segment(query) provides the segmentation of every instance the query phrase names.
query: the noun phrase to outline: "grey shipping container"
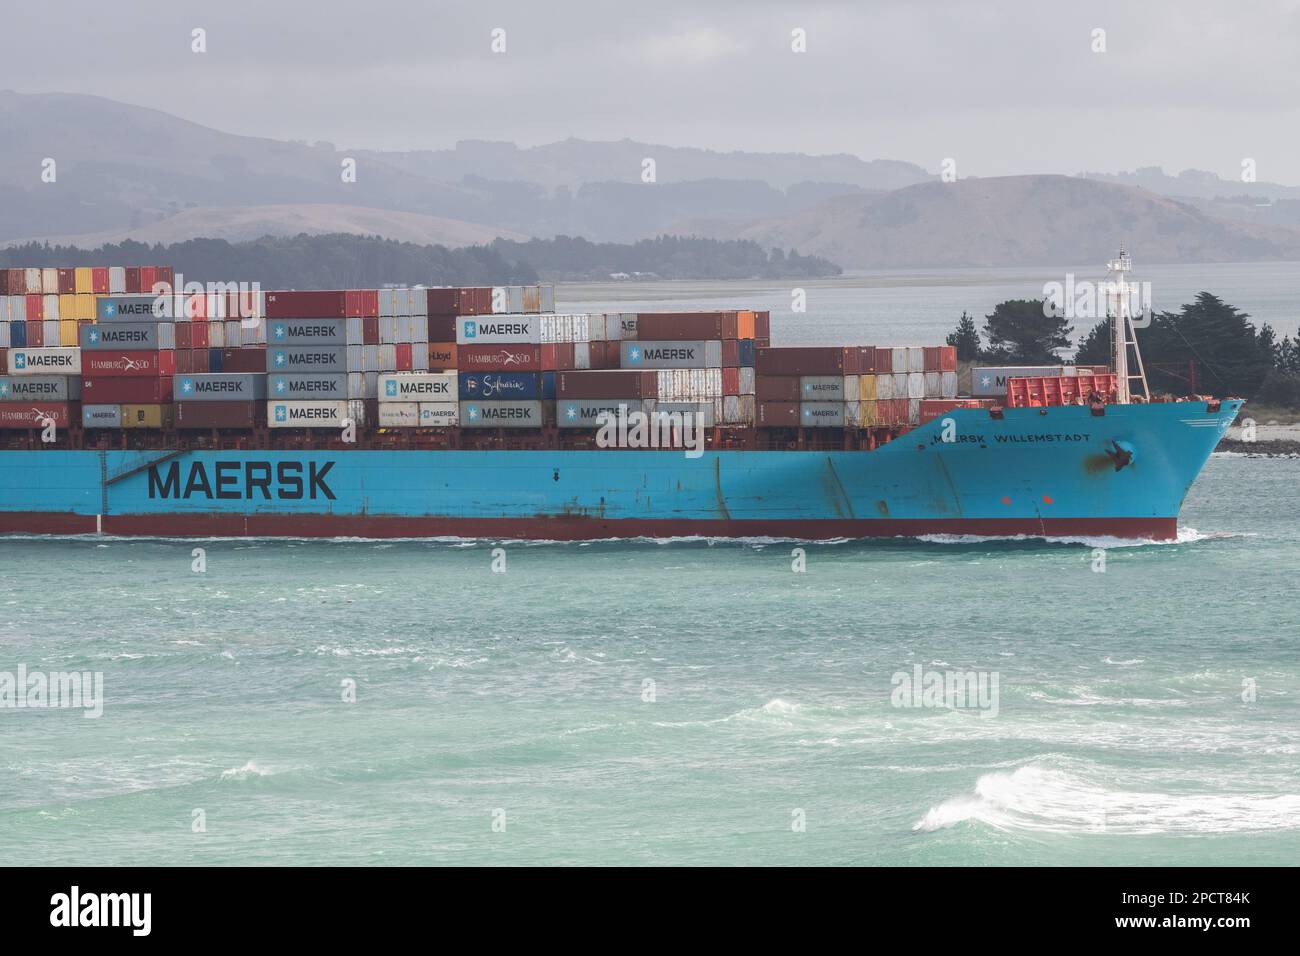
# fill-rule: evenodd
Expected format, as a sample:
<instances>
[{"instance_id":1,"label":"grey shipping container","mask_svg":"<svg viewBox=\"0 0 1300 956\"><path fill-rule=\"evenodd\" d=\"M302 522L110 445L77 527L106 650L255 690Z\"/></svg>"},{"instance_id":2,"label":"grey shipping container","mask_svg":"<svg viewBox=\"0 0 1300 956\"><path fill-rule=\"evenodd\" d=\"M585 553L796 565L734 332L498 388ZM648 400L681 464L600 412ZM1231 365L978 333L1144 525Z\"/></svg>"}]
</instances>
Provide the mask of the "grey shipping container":
<instances>
[{"instance_id":1,"label":"grey shipping container","mask_svg":"<svg viewBox=\"0 0 1300 956\"><path fill-rule=\"evenodd\" d=\"M271 345L266 350L268 372L325 373L336 373L348 371L348 346L277 346Z\"/></svg>"},{"instance_id":2,"label":"grey shipping container","mask_svg":"<svg viewBox=\"0 0 1300 956\"><path fill-rule=\"evenodd\" d=\"M59 402L76 401L80 399L81 381L78 376L50 375L35 375L29 376L0 377L0 401L9 402Z\"/></svg>"},{"instance_id":3,"label":"grey shipping container","mask_svg":"<svg viewBox=\"0 0 1300 956\"><path fill-rule=\"evenodd\" d=\"M361 398L360 394L354 396L349 394L348 388L349 376L345 373L319 374L283 374L273 373L267 376L267 396L274 399L307 400L342 400L350 398Z\"/></svg>"},{"instance_id":4,"label":"grey shipping container","mask_svg":"<svg viewBox=\"0 0 1300 956\"><path fill-rule=\"evenodd\" d=\"M462 428L540 428L543 424L542 401L465 401L460 403L460 422Z\"/></svg>"},{"instance_id":5,"label":"grey shipping container","mask_svg":"<svg viewBox=\"0 0 1300 956\"><path fill-rule=\"evenodd\" d=\"M175 348L175 322L124 322L80 326L78 331L80 347L87 350L154 350Z\"/></svg>"},{"instance_id":6,"label":"grey shipping container","mask_svg":"<svg viewBox=\"0 0 1300 956\"><path fill-rule=\"evenodd\" d=\"M120 428L122 423L121 416L121 406L114 404L88 404L82 406L82 423L84 428Z\"/></svg>"},{"instance_id":7,"label":"grey shipping container","mask_svg":"<svg viewBox=\"0 0 1300 956\"><path fill-rule=\"evenodd\" d=\"M173 400L189 402L200 401L246 401L261 400L267 398L266 387L267 375L259 373L208 373L204 374L178 375L173 379Z\"/></svg>"},{"instance_id":8,"label":"grey shipping container","mask_svg":"<svg viewBox=\"0 0 1300 956\"><path fill-rule=\"evenodd\" d=\"M718 368L722 366L722 344L720 340L698 341L623 341L620 346L620 367L625 369Z\"/></svg>"}]
</instances>

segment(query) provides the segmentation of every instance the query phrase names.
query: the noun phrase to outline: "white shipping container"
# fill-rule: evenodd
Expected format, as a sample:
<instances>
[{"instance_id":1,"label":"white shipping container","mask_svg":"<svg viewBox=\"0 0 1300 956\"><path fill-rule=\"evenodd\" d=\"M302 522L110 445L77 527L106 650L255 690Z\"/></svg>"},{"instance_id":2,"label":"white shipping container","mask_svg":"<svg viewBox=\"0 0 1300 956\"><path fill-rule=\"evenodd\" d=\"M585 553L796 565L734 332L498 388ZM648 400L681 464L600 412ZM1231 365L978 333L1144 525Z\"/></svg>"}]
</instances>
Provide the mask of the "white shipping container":
<instances>
[{"instance_id":1,"label":"white shipping container","mask_svg":"<svg viewBox=\"0 0 1300 956\"><path fill-rule=\"evenodd\" d=\"M420 427L456 427L459 422L459 402L420 402L419 407Z\"/></svg>"},{"instance_id":2,"label":"white shipping container","mask_svg":"<svg viewBox=\"0 0 1300 956\"><path fill-rule=\"evenodd\" d=\"M904 372L896 372L891 375L893 382L893 397L896 399L901 399L909 397L908 392L908 373Z\"/></svg>"},{"instance_id":3,"label":"white shipping container","mask_svg":"<svg viewBox=\"0 0 1300 956\"><path fill-rule=\"evenodd\" d=\"M351 414L351 406L362 404L343 401L279 401L273 400L268 402L267 421L269 426L275 428L341 428L344 422L350 418L356 421ZM364 423L357 421L358 426Z\"/></svg>"},{"instance_id":4,"label":"white shipping container","mask_svg":"<svg viewBox=\"0 0 1300 956\"><path fill-rule=\"evenodd\" d=\"M721 424L730 425L753 425L755 418L755 398L751 395L723 396Z\"/></svg>"},{"instance_id":5,"label":"white shipping container","mask_svg":"<svg viewBox=\"0 0 1300 956\"><path fill-rule=\"evenodd\" d=\"M429 361L429 352L427 347L427 343L416 343L413 348L412 353L412 365L413 371L419 372L428 371Z\"/></svg>"},{"instance_id":6,"label":"white shipping container","mask_svg":"<svg viewBox=\"0 0 1300 956\"><path fill-rule=\"evenodd\" d=\"M224 348L228 345L225 336L225 323L222 321L210 321L207 323L208 329L208 348Z\"/></svg>"},{"instance_id":7,"label":"white shipping container","mask_svg":"<svg viewBox=\"0 0 1300 956\"><path fill-rule=\"evenodd\" d=\"M25 276L25 288L26 294L40 294L43 292L42 283L42 270L39 268L27 268L24 270Z\"/></svg>"},{"instance_id":8,"label":"white shipping container","mask_svg":"<svg viewBox=\"0 0 1300 956\"><path fill-rule=\"evenodd\" d=\"M398 314L397 298L398 290L391 288L378 289L378 312L380 317L392 317Z\"/></svg>"},{"instance_id":9,"label":"white shipping container","mask_svg":"<svg viewBox=\"0 0 1300 956\"><path fill-rule=\"evenodd\" d=\"M718 424L719 409L713 402L691 403L665 402L659 399L655 405L655 413L657 420L663 421L663 416L680 416L684 428L688 422L692 430L696 427L712 428ZM692 416L688 419L684 416Z\"/></svg>"},{"instance_id":10,"label":"white shipping container","mask_svg":"<svg viewBox=\"0 0 1300 956\"><path fill-rule=\"evenodd\" d=\"M378 398L378 384L379 372L371 371L366 371L362 373L364 383L363 399L374 399Z\"/></svg>"},{"instance_id":11,"label":"white shipping container","mask_svg":"<svg viewBox=\"0 0 1300 956\"><path fill-rule=\"evenodd\" d=\"M479 316L460 316L457 321L457 344L541 344L541 324L539 315L505 314Z\"/></svg>"},{"instance_id":12,"label":"white shipping container","mask_svg":"<svg viewBox=\"0 0 1300 956\"><path fill-rule=\"evenodd\" d=\"M80 375L82 370L81 365L81 350L77 347L51 347L47 348L9 348L8 353L8 375Z\"/></svg>"},{"instance_id":13,"label":"white shipping container","mask_svg":"<svg viewBox=\"0 0 1300 956\"><path fill-rule=\"evenodd\" d=\"M955 398L958 393L958 380L956 371L938 373L941 375L940 397L945 398Z\"/></svg>"},{"instance_id":14,"label":"white shipping container","mask_svg":"<svg viewBox=\"0 0 1300 956\"><path fill-rule=\"evenodd\" d=\"M908 400L908 424L920 424L920 414L921 400L913 398Z\"/></svg>"},{"instance_id":15,"label":"white shipping container","mask_svg":"<svg viewBox=\"0 0 1300 956\"><path fill-rule=\"evenodd\" d=\"M907 397L912 400L920 399L925 397L925 376L923 372L910 372L907 376Z\"/></svg>"},{"instance_id":16,"label":"white shipping container","mask_svg":"<svg viewBox=\"0 0 1300 956\"><path fill-rule=\"evenodd\" d=\"M25 321L27 316L26 307L26 297L19 295L7 297L9 301L8 321Z\"/></svg>"},{"instance_id":17,"label":"white shipping container","mask_svg":"<svg viewBox=\"0 0 1300 956\"><path fill-rule=\"evenodd\" d=\"M126 272L125 267L115 267L108 268L108 276L109 284L108 291L110 295L118 295L125 294L125 286Z\"/></svg>"},{"instance_id":18,"label":"white shipping container","mask_svg":"<svg viewBox=\"0 0 1300 956\"><path fill-rule=\"evenodd\" d=\"M890 349L891 357L891 369L893 374L904 373L908 372L908 351L906 347L894 347Z\"/></svg>"},{"instance_id":19,"label":"white shipping container","mask_svg":"<svg viewBox=\"0 0 1300 956\"><path fill-rule=\"evenodd\" d=\"M56 294L46 294L43 298L43 317L46 322L53 321L57 322L60 317L59 304L59 296Z\"/></svg>"},{"instance_id":20,"label":"white shipping container","mask_svg":"<svg viewBox=\"0 0 1300 956\"><path fill-rule=\"evenodd\" d=\"M574 344L574 368L580 370L586 370L591 368L590 351L590 344L587 342L579 342Z\"/></svg>"},{"instance_id":21,"label":"white shipping container","mask_svg":"<svg viewBox=\"0 0 1300 956\"><path fill-rule=\"evenodd\" d=\"M938 398L942 397L942 372L924 372L924 397L929 398Z\"/></svg>"},{"instance_id":22,"label":"white shipping container","mask_svg":"<svg viewBox=\"0 0 1300 956\"><path fill-rule=\"evenodd\" d=\"M7 321L0 324L0 348L9 348L11 344L10 337L10 325Z\"/></svg>"},{"instance_id":23,"label":"white shipping container","mask_svg":"<svg viewBox=\"0 0 1300 956\"><path fill-rule=\"evenodd\" d=\"M542 401L462 401L460 405L460 419L461 427L470 428L540 428L543 424Z\"/></svg>"},{"instance_id":24,"label":"white shipping container","mask_svg":"<svg viewBox=\"0 0 1300 956\"><path fill-rule=\"evenodd\" d=\"M377 383L378 397L384 402L455 402L458 396L458 372L419 373L409 372L379 374Z\"/></svg>"},{"instance_id":25,"label":"white shipping container","mask_svg":"<svg viewBox=\"0 0 1300 956\"><path fill-rule=\"evenodd\" d=\"M755 370L753 366L743 366L739 368L739 394L743 396L751 396L756 393Z\"/></svg>"},{"instance_id":26,"label":"white shipping container","mask_svg":"<svg viewBox=\"0 0 1300 956\"><path fill-rule=\"evenodd\" d=\"M857 428L862 427L861 404L859 401L844 402L844 419L846 427Z\"/></svg>"},{"instance_id":27,"label":"white shipping container","mask_svg":"<svg viewBox=\"0 0 1300 956\"><path fill-rule=\"evenodd\" d=\"M876 382L876 398L879 400L893 400L894 396L893 378L892 374L878 374L875 376Z\"/></svg>"},{"instance_id":28,"label":"white shipping container","mask_svg":"<svg viewBox=\"0 0 1300 956\"><path fill-rule=\"evenodd\" d=\"M397 370L396 355L396 349L395 345L389 344L382 344L376 347L377 366L373 369L367 368L366 371L390 372Z\"/></svg>"},{"instance_id":29,"label":"white shipping container","mask_svg":"<svg viewBox=\"0 0 1300 956\"><path fill-rule=\"evenodd\" d=\"M603 313L596 313L588 315L589 327L589 341L602 341L607 339L606 328L606 315Z\"/></svg>"},{"instance_id":30,"label":"white shipping container","mask_svg":"<svg viewBox=\"0 0 1300 956\"><path fill-rule=\"evenodd\" d=\"M693 341L624 341L620 345L620 367L624 369L721 368L722 344L720 340Z\"/></svg>"},{"instance_id":31,"label":"white shipping container","mask_svg":"<svg viewBox=\"0 0 1300 956\"><path fill-rule=\"evenodd\" d=\"M52 294L57 295L58 291L58 268L41 268L41 288L38 290L48 295Z\"/></svg>"},{"instance_id":32,"label":"white shipping container","mask_svg":"<svg viewBox=\"0 0 1300 956\"><path fill-rule=\"evenodd\" d=\"M380 428L399 427L416 427L420 424L419 403L413 402L394 402L380 401L378 405L378 424Z\"/></svg>"},{"instance_id":33,"label":"white shipping container","mask_svg":"<svg viewBox=\"0 0 1300 956\"><path fill-rule=\"evenodd\" d=\"M423 286L417 286L408 290L410 297L410 307L409 314L413 317L418 317L427 319L428 312L427 305L427 288ZM421 323L427 325L427 323Z\"/></svg>"},{"instance_id":34,"label":"white shipping container","mask_svg":"<svg viewBox=\"0 0 1300 956\"><path fill-rule=\"evenodd\" d=\"M923 372L925 367L924 352L924 348L920 347L908 347L907 351L908 355L908 361L907 372L912 373Z\"/></svg>"}]
</instances>

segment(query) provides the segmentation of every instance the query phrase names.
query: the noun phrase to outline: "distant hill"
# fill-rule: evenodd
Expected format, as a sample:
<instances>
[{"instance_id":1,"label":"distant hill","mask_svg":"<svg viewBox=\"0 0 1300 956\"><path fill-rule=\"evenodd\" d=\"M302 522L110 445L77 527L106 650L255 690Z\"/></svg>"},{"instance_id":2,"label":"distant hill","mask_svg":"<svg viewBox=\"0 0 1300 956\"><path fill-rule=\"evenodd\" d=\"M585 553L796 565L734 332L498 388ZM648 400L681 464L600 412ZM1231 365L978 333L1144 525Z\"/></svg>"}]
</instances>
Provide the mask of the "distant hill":
<instances>
[{"instance_id":1,"label":"distant hill","mask_svg":"<svg viewBox=\"0 0 1300 956\"><path fill-rule=\"evenodd\" d=\"M633 142L601 143L576 140L525 149L506 143L463 142L452 150L399 153L349 149L228 134L157 111L92 96L53 93L27 95L4 90L0 100L0 241L33 237L146 235L139 230L170 220L156 235L176 239L180 228L205 228L186 208L341 206L389 210L486 227L489 236L581 235L594 240L631 240L659 234L669 222L684 218L757 217L790 213L833 194L862 189L888 189L925 179L926 172L913 164L863 160L847 155L816 157L793 154L725 153ZM382 223L396 237L408 237L430 225L395 219ZM657 160L656 182L641 183L641 161L648 156ZM274 231L285 218L308 213L262 212L244 220L266 217ZM49 156L57 162L55 183L41 182L42 161ZM342 161L356 160L356 182L342 182ZM222 212L221 218L235 224L239 217Z\"/></svg>"},{"instance_id":2,"label":"distant hill","mask_svg":"<svg viewBox=\"0 0 1300 956\"><path fill-rule=\"evenodd\" d=\"M5 244L14 245L30 239L39 239L56 244L90 248L132 240L148 244L170 244L197 237L226 240L235 242L269 236L281 236L339 234L370 235L423 245L463 246L489 243L497 238L518 240L526 238L523 234L463 221L405 212L340 204L299 204L295 205L262 205L189 208L169 217L138 227L82 235L26 237L22 240L8 240Z\"/></svg>"},{"instance_id":3,"label":"distant hill","mask_svg":"<svg viewBox=\"0 0 1300 956\"><path fill-rule=\"evenodd\" d=\"M1062 264L1105 261L1122 238L1148 262L1189 262L1300 259L1300 230L1216 218L1193 206L1135 188L1064 176L1016 176L919 184L882 195L845 195L794 214L746 223L682 222L676 231L722 238L751 239L766 247L795 248L801 253L826 257L846 268L908 268Z\"/></svg>"}]
</instances>

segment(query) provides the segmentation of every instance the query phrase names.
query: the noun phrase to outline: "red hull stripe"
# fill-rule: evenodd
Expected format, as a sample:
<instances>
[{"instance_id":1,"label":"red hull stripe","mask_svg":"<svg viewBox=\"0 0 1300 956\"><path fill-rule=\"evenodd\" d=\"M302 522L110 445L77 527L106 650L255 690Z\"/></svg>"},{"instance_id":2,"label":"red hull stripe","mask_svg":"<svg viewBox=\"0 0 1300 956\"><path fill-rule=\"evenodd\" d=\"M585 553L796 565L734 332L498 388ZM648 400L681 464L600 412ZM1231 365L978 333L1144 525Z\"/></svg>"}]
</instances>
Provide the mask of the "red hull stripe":
<instances>
[{"instance_id":1,"label":"red hull stripe","mask_svg":"<svg viewBox=\"0 0 1300 956\"><path fill-rule=\"evenodd\" d=\"M708 536L724 538L771 537L813 540L817 539L915 536L933 534L988 536L1109 537L1164 540L1176 539L1177 518L1052 518L775 521L753 520L607 519L577 517L481 518L265 514L233 515L211 514L105 515L97 530L97 516L31 512L0 512L0 533L56 534L88 534L101 530L104 534L170 537L354 537L382 538L458 536L468 538L558 540L588 540L610 538Z\"/></svg>"}]
</instances>

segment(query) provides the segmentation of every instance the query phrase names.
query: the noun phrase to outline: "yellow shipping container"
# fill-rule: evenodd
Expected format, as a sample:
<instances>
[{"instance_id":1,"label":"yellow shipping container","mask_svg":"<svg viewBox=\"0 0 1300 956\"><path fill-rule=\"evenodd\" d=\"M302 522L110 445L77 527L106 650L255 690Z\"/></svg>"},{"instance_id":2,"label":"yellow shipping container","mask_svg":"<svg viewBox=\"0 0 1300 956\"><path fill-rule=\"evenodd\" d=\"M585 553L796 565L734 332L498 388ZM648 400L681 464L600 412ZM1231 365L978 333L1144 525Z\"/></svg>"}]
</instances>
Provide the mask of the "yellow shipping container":
<instances>
[{"instance_id":1,"label":"yellow shipping container","mask_svg":"<svg viewBox=\"0 0 1300 956\"><path fill-rule=\"evenodd\" d=\"M139 404L133 405L123 404L121 408L121 428L171 428L173 424L173 412L174 406L170 404Z\"/></svg>"},{"instance_id":2,"label":"yellow shipping container","mask_svg":"<svg viewBox=\"0 0 1300 956\"><path fill-rule=\"evenodd\" d=\"M59 346L66 347L76 346L79 344L78 333L78 322L74 319L61 319L59 322Z\"/></svg>"},{"instance_id":3,"label":"yellow shipping container","mask_svg":"<svg viewBox=\"0 0 1300 956\"><path fill-rule=\"evenodd\" d=\"M872 374L859 375L859 398L864 402L869 401L873 402L877 400L876 375Z\"/></svg>"},{"instance_id":4,"label":"yellow shipping container","mask_svg":"<svg viewBox=\"0 0 1300 956\"><path fill-rule=\"evenodd\" d=\"M74 271L75 292L79 294L86 294L93 293L93 271L91 267L76 267Z\"/></svg>"},{"instance_id":5,"label":"yellow shipping container","mask_svg":"<svg viewBox=\"0 0 1300 956\"><path fill-rule=\"evenodd\" d=\"M75 318L79 320L94 320L96 316L96 296L90 293L84 294L80 292L76 294Z\"/></svg>"},{"instance_id":6,"label":"yellow shipping container","mask_svg":"<svg viewBox=\"0 0 1300 956\"><path fill-rule=\"evenodd\" d=\"M873 427L879 424L877 413L877 403L874 399L870 401L861 401L860 418L861 427ZM873 384L873 393L874 391L874 382Z\"/></svg>"},{"instance_id":7,"label":"yellow shipping container","mask_svg":"<svg viewBox=\"0 0 1300 956\"><path fill-rule=\"evenodd\" d=\"M57 318L61 320L72 319L76 318L77 303L75 294L68 293L58 295L58 301L59 301ZM51 318L47 314L46 319Z\"/></svg>"}]
</instances>

